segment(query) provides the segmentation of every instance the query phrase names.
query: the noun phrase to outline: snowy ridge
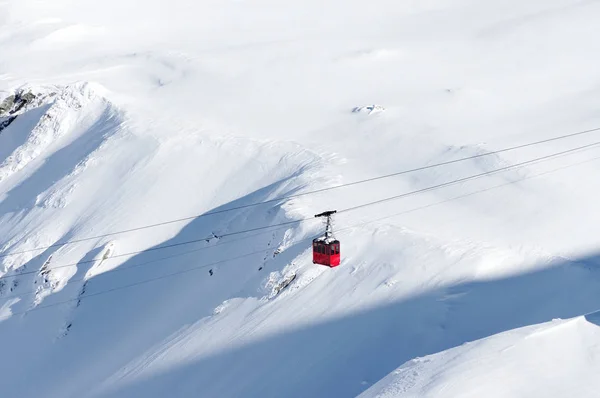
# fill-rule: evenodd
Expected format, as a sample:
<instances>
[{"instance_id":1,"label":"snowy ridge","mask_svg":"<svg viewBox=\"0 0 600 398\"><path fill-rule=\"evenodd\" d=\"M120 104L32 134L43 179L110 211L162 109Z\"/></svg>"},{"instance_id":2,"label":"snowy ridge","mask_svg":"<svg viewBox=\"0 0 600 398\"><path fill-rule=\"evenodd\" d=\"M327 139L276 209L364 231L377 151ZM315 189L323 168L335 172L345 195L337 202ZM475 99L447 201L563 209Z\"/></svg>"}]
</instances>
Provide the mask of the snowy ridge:
<instances>
[{"instance_id":1,"label":"snowy ridge","mask_svg":"<svg viewBox=\"0 0 600 398\"><path fill-rule=\"evenodd\" d=\"M98 155L105 141L117 131L121 118L118 111L113 107L88 84L76 84L62 88L55 87L36 90L32 89L26 90L36 96L37 104L27 106L0 138L6 143L21 141L6 157L0 166L0 172L4 178L0 182L0 186L4 198L0 206L7 215L14 211L12 217L5 217L4 232L5 230L4 249L19 252L31 248L56 243L58 229L55 225L53 234L31 234L31 231L22 231L10 239L6 237L11 235L11 224L33 218L37 209L52 208L58 209L65 208L75 193L77 185L76 179ZM21 255L2 258L4 273L12 269L16 269L32 259L32 253L25 253ZM19 183L16 173L20 174L25 183ZM30 229L34 230L34 225L30 225Z\"/></svg>"},{"instance_id":2,"label":"snowy ridge","mask_svg":"<svg viewBox=\"0 0 600 398\"><path fill-rule=\"evenodd\" d=\"M599 312L566 320L559 320L515 330L463 345L441 353L409 361L362 394L360 398L434 397L464 394L484 395L490 397L528 397L533 396L556 397L576 396L581 397L596 397L600 384L595 376L600 368L598 357L600 334Z\"/></svg>"},{"instance_id":3,"label":"snowy ridge","mask_svg":"<svg viewBox=\"0 0 600 398\"><path fill-rule=\"evenodd\" d=\"M77 131L71 131L75 128L80 129L86 129L98 116L98 109L102 109L107 104L97 103L102 101L87 84L79 84L61 89L57 88L51 88L41 91L29 91L41 99L40 103L36 104L36 108L47 106L35 126L21 145L14 149L0 164L0 181L1 181L24 168L44 152L48 150L51 144L56 144L58 140L69 134L73 135L68 139L72 140L77 137ZM19 118L28 118L25 113L34 111L29 105L22 114L18 115ZM85 106L89 107L82 116L79 112ZM7 132L5 136L11 133Z\"/></svg>"}]
</instances>

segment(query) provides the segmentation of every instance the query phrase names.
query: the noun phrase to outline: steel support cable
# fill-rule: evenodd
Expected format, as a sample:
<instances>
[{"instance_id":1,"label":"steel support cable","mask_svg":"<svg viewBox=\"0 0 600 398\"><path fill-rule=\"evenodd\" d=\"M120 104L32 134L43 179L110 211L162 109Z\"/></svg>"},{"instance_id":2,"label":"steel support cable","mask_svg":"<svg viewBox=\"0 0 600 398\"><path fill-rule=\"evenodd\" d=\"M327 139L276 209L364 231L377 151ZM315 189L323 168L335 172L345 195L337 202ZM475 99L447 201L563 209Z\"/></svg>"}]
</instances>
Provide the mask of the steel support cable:
<instances>
[{"instance_id":1,"label":"steel support cable","mask_svg":"<svg viewBox=\"0 0 600 398\"><path fill-rule=\"evenodd\" d=\"M27 313L27 312L66 304L77 301L117 291L160 280L216 265L259 254L264 253L265 249L235 257L187 269L134 283L82 296L77 298L67 300L42 306L35 307L29 310L20 312L12 313L12 315L18 315ZM497 185L434 203L412 209L377 219L364 222L338 229L338 232L345 231L361 226L417 211L474 195L534 178L539 177L600 159L600 157L596 157L585 161L557 168L534 175L529 176L502 184ZM310 237L294 242L297 244L314 239L314 237ZM145 263L130 267L124 268L127 269L147 264ZM195 251L189 251L191 252L181 253L179 255L189 254ZM165 259L161 259L147 262L161 261ZM117 271L111 270L106 273ZM6 299L11 297L2 297Z\"/></svg>"},{"instance_id":2,"label":"steel support cable","mask_svg":"<svg viewBox=\"0 0 600 398\"><path fill-rule=\"evenodd\" d=\"M338 211L338 214L349 212L363 208L407 197L458 184L494 174L512 169L522 167L531 164L550 159L570 153L593 147L600 145L600 141L575 148L548 155L527 161L522 162L478 174L469 176L443 183L417 190L366 203Z\"/></svg>"},{"instance_id":3,"label":"steel support cable","mask_svg":"<svg viewBox=\"0 0 600 398\"><path fill-rule=\"evenodd\" d=\"M370 220L358 224L337 229L338 232L349 230L358 227L392 218L422 210L458 200L483 193L522 182L528 180L544 176L560 171L595 161L600 160L600 157L595 157L581 162L579 162L556 168L540 173L528 176L502 184L496 185L461 195L452 197L444 200L421 206L375 219Z\"/></svg>"},{"instance_id":4,"label":"steel support cable","mask_svg":"<svg viewBox=\"0 0 600 398\"><path fill-rule=\"evenodd\" d=\"M600 141L593 143L548 155L526 161L470 176L458 179L413 191L348 208L338 211L338 214L344 213L386 202L403 198L461 183L486 176L505 171L544 161L579 151L592 148L600 145ZM164 245L156 246L148 249L111 256L106 259L122 257L187 245L211 239L211 237L204 237L204 238ZM292 225L315 219L310 217L303 219L290 221L272 225L258 227L240 231L224 234L220 237L225 237L263 230L275 229L278 227ZM80 264L91 263L99 260L86 260L79 262L52 267L51 270L74 266ZM12 275L5 275L0 277L0 280L25 275L41 272L38 270L34 270Z\"/></svg>"},{"instance_id":5,"label":"steel support cable","mask_svg":"<svg viewBox=\"0 0 600 398\"><path fill-rule=\"evenodd\" d=\"M157 277L152 278L105 290L93 293L83 295L79 297L49 304L37 306L25 311L12 313L12 315L18 315L25 314L29 312L66 304L89 298L98 296L126 289L160 280L179 275L220 264L249 257L253 255L264 253L264 248L262 250L244 254L239 256L218 261L175 272Z\"/></svg>"},{"instance_id":6,"label":"steel support cable","mask_svg":"<svg viewBox=\"0 0 600 398\"><path fill-rule=\"evenodd\" d=\"M296 194L278 197L273 199L217 210L210 211L206 213L166 221L137 227L73 240L64 242L60 242L50 245L9 253L0 254L0 258L22 254L40 250L44 250L56 247L60 247L86 241L158 227L191 220L232 211L245 209L261 205L283 201L295 198L329 191L341 188L362 184L402 175L434 168L492 155L516 150L542 144L600 131L600 127L537 141L505 148L499 150L486 152L479 154L415 168L378 176L356 181Z\"/></svg>"},{"instance_id":7,"label":"steel support cable","mask_svg":"<svg viewBox=\"0 0 600 398\"><path fill-rule=\"evenodd\" d=\"M125 253L107 257L105 260L119 258L161 250L198 243L204 241L215 238L203 237L205 238L196 239L170 244L156 246L142 250ZM265 226L248 229L225 234L219 236L219 239L226 237L264 230L269 230L266 232L271 232L282 228L276 228L300 223L315 219L311 217L309 218L301 219ZM100 261L97 259L85 260L73 263L56 266L49 269L51 270L75 266L82 264L94 263ZM17 274L0 276L0 280L19 276L32 274L41 272L38 270L21 272ZM238 240L228 241L198 249L201 250L234 242Z\"/></svg>"},{"instance_id":8,"label":"steel support cable","mask_svg":"<svg viewBox=\"0 0 600 398\"><path fill-rule=\"evenodd\" d=\"M151 264L158 263L163 261L196 253L205 250L214 248L228 244L235 243L258 236L280 230L287 229L287 227L282 227L273 230L262 232L245 237L233 240L222 242L216 244L182 252L159 258L133 264L108 270L97 275L96 277L137 268ZM35 294L37 294L38 290L30 290L16 294L4 296L0 295L0 299L8 299ZM67 283L82 282L88 280L86 277L75 279L69 279ZM105 259L91 260L94 262L104 262L119 256L112 256ZM63 267L74 266L82 264L84 262L79 262L77 263L68 264L61 266ZM23 274L19 274L10 276L14 277L18 276ZM263 248L263 252L269 250Z\"/></svg>"}]
</instances>

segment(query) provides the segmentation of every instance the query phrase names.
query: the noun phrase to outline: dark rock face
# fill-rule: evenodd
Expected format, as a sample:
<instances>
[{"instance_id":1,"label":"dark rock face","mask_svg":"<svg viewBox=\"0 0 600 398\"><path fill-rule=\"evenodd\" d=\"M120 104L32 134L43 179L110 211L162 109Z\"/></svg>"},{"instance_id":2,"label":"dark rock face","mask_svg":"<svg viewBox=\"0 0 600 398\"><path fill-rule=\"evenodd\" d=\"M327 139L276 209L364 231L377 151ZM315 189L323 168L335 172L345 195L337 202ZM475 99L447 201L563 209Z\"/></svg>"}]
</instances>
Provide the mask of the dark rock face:
<instances>
[{"instance_id":1,"label":"dark rock face","mask_svg":"<svg viewBox=\"0 0 600 398\"><path fill-rule=\"evenodd\" d=\"M26 92L28 93L24 93L21 95L21 99L26 103L29 103L33 101L36 97L36 95L30 92Z\"/></svg>"},{"instance_id":2,"label":"dark rock face","mask_svg":"<svg viewBox=\"0 0 600 398\"><path fill-rule=\"evenodd\" d=\"M36 99L36 95L30 92L17 92L17 93L6 98L0 105L0 133L10 125L17 117L17 113L23 109L27 105L32 103Z\"/></svg>"},{"instance_id":3,"label":"dark rock face","mask_svg":"<svg viewBox=\"0 0 600 398\"><path fill-rule=\"evenodd\" d=\"M22 109L28 104L32 102L36 97L33 93L29 92L25 93L20 92L22 93L17 93L17 94L14 101L13 108L9 113L14 114L18 112Z\"/></svg>"},{"instance_id":4,"label":"dark rock face","mask_svg":"<svg viewBox=\"0 0 600 398\"><path fill-rule=\"evenodd\" d=\"M16 97L12 95L8 97L1 103L0 104L0 117L1 117L9 113L9 111L13 109L14 104Z\"/></svg>"},{"instance_id":5,"label":"dark rock face","mask_svg":"<svg viewBox=\"0 0 600 398\"><path fill-rule=\"evenodd\" d=\"M6 98L0 105L0 117L13 115L20 111L27 105L31 103L36 99L36 95L31 92L18 92Z\"/></svg>"}]
</instances>

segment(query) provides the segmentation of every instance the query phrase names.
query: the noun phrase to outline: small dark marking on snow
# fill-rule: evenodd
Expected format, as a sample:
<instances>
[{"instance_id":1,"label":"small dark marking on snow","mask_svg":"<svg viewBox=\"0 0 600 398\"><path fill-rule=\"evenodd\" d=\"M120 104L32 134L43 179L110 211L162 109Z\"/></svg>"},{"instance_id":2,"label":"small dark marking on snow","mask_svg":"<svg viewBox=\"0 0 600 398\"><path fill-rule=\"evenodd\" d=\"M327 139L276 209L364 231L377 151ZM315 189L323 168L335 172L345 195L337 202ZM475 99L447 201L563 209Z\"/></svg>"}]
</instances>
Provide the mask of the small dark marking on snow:
<instances>
[{"instance_id":1,"label":"small dark marking on snow","mask_svg":"<svg viewBox=\"0 0 600 398\"><path fill-rule=\"evenodd\" d=\"M69 323L65 328L61 335L61 337L66 337L70 330L72 326L72 323Z\"/></svg>"},{"instance_id":2,"label":"small dark marking on snow","mask_svg":"<svg viewBox=\"0 0 600 398\"><path fill-rule=\"evenodd\" d=\"M213 232L212 233L211 232L212 236L212 237L205 240L208 243L213 239L219 240L221 238Z\"/></svg>"},{"instance_id":3,"label":"small dark marking on snow","mask_svg":"<svg viewBox=\"0 0 600 398\"><path fill-rule=\"evenodd\" d=\"M371 105L358 107L353 108L352 112L355 113L365 113L371 115L369 114L379 113L385 111L385 108L382 106L374 104L375 105Z\"/></svg>"},{"instance_id":4,"label":"small dark marking on snow","mask_svg":"<svg viewBox=\"0 0 600 398\"><path fill-rule=\"evenodd\" d=\"M48 265L49 265L52 259L52 256L48 256L50 257L45 261L40 270L40 275L44 277L45 283L47 283L48 282L46 278L50 272L50 269L48 269Z\"/></svg>"},{"instance_id":5,"label":"small dark marking on snow","mask_svg":"<svg viewBox=\"0 0 600 398\"><path fill-rule=\"evenodd\" d=\"M287 277L276 286L273 290L274 294L277 295L283 290L289 286L295 279L297 274L293 273Z\"/></svg>"}]
</instances>

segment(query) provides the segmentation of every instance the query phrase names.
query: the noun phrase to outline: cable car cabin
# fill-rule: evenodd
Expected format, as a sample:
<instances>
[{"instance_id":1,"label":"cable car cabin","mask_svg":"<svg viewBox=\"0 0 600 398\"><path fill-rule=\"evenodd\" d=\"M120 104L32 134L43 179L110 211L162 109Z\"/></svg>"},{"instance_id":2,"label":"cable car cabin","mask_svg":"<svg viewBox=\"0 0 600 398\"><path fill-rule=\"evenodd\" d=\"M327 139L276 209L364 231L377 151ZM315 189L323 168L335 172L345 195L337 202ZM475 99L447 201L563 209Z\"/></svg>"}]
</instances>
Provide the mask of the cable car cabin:
<instances>
[{"instance_id":1,"label":"cable car cabin","mask_svg":"<svg viewBox=\"0 0 600 398\"><path fill-rule=\"evenodd\" d=\"M318 238L313 240L313 263L319 264L331 267L335 267L340 265L340 243L337 239L329 242L323 240L323 238Z\"/></svg>"}]
</instances>

